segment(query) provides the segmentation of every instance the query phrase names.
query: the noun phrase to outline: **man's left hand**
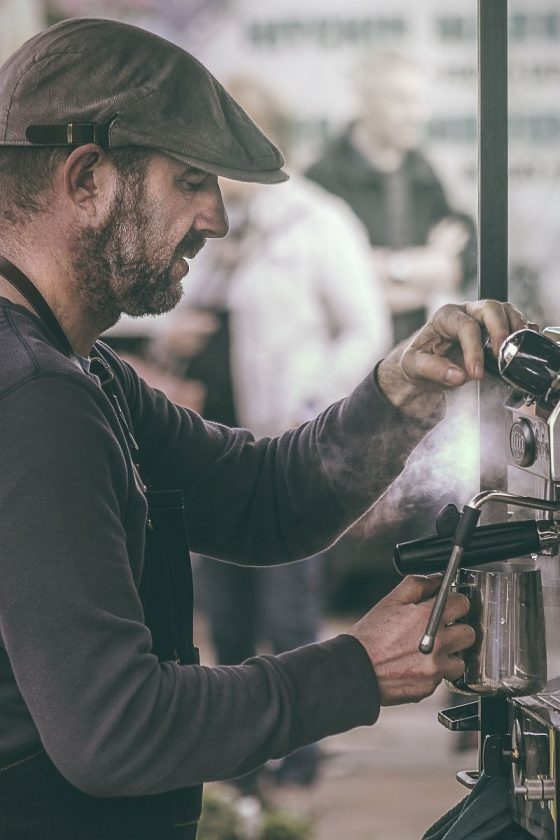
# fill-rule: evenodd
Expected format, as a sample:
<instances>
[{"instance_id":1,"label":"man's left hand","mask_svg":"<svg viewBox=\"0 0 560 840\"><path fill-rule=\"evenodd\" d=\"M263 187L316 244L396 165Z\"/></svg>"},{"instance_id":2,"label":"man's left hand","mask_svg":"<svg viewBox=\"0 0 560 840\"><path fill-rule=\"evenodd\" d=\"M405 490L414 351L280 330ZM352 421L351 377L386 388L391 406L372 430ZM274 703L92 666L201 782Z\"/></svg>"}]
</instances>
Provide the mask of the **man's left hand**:
<instances>
[{"instance_id":1,"label":"man's left hand","mask_svg":"<svg viewBox=\"0 0 560 840\"><path fill-rule=\"evenodd\" d=\"M484 374L483 344L488 336L495 356L503 341L516 330L533 326L514 305L490 300L483 300L459 305L447 305L437 310L424 327L411 338L396 346L378 368L378 378L380 386L390 401L396 406L412 416L426 418L436 413L444 391L461 385L470 380L481 380Z\"/></svg>"}]
</instances>

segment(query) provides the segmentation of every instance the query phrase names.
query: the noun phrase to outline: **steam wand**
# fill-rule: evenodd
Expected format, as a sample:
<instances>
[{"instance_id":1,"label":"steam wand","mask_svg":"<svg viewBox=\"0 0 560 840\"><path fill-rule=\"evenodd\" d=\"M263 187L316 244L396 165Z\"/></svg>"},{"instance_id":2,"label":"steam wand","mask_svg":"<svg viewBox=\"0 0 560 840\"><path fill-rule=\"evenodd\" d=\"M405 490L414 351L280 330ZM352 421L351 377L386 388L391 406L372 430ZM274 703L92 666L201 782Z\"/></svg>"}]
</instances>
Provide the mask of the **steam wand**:
<instances>
[{"instance_id":1,"label":"steam wand","mask_svg":"<svg viewBox=\"0 0 560 840\"><path fill-rule=\"evenodd\" d=\"M549 501L532 497L515 495L498 491L483 491L475 496L464 508L456 530L453 547L440 589L439 589L425 633L419 645L420 652L427 655L432 652L438 627L440 623L451 587L460 566L464 554L469 545L479 519L482 506L488 502L498 502L526 508L556 512L560 511L560 501Z\"/></svg>"}]
</instances>

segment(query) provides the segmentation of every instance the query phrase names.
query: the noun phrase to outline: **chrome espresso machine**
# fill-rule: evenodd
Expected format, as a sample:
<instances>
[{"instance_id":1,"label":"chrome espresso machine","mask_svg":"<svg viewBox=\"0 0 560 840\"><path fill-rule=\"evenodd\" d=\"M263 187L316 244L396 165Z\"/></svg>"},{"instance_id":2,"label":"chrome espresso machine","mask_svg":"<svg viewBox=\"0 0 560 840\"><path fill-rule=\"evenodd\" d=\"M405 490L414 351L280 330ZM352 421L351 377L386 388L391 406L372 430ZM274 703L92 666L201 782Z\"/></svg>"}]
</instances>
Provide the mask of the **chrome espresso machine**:
<instances>
[{"instance_id":1,"label":"chrome espresso machine","mask_svg":"<svg viewBox=\"0 0 560 840\"><path fill-rule=\"evenodd\" d=\"M439 722L452 731L479 731L479 768L457 773L457 779L469 788L475 785L481 772L508 779L513 819L536 839L560 840L560 557L560 328L552 328L541 334L528 330L517 331L502 344L494 374L511 387L506 400L506 426L501 435L512 478L534 486L530 495L490 490L477 494L461 512L450 504L438 516L435 535L396 546L395 565L400 574L445 572L427 629L418 646L423 653L431 652L449 591L453 588L468 595L472 607L467 618L476 630L476 645L466 653L463 678L448 686L453 691L470 696L469 702L439 712ZM497 524L478 526L482 506L490 502L508 506L508 520Z\"/></svg>"}]
</instances>

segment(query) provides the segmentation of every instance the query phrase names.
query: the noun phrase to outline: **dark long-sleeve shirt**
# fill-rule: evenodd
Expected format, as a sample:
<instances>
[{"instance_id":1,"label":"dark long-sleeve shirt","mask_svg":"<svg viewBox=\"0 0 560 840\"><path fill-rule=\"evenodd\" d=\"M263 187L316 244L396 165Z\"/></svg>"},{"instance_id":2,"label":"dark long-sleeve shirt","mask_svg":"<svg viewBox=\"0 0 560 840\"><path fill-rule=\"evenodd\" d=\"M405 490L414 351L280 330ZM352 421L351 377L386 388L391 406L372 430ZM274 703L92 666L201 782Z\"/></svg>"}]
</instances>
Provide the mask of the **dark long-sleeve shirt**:
<instances>
[{"instance_id":1,"label":"dark long-sleeve shirt","mask_svg":"<svg viewBox=\"0 0 560 840\"><path fill-rule=\"evenodd\" d=\"M256 657L239 666L213 667L160 663L153 653L138 591L143 562L146 502L114 409L96 381L54 347L48 330L27 310L0 298L0 644L0 759L41 744L66 779L89 794L108 796L151 794L204 781L235 776L314 740L375 721L380 709L376 681L367 653L358 641L346 634L281 655ZM173 405L101 345L115 372L117 388L139 444L142 464L155 489L183 488L192 548L198 552L241 563L265 564L296 560L322 549L374 502L402 467L407 455L426 430L390 406L370 375L348 398L330 407L313 421L276 439L255 440L250 433L203 421L196 413Z\"/></svg>"}]
</instances>

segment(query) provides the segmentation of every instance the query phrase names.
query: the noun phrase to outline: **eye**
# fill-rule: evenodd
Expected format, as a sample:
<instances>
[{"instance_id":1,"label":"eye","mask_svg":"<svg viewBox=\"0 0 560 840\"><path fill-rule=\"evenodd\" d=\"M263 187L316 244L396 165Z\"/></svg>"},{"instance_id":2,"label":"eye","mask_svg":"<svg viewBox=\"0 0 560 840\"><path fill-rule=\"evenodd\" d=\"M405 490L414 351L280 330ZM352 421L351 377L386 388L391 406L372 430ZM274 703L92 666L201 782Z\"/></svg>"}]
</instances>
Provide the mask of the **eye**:
<instances>
[{"instance_id":1,"label":"eye","mask_svg":"<svg viewBox=\"0 0 560 840\"><path fill-rule=\"evenodd\" d=\"M181 190L186 193L196 192L197 189L204 183L205 179L205 175L190 175L192 176L185 177L178 180L178 185Z\"/></svg>"}]
</instances>

